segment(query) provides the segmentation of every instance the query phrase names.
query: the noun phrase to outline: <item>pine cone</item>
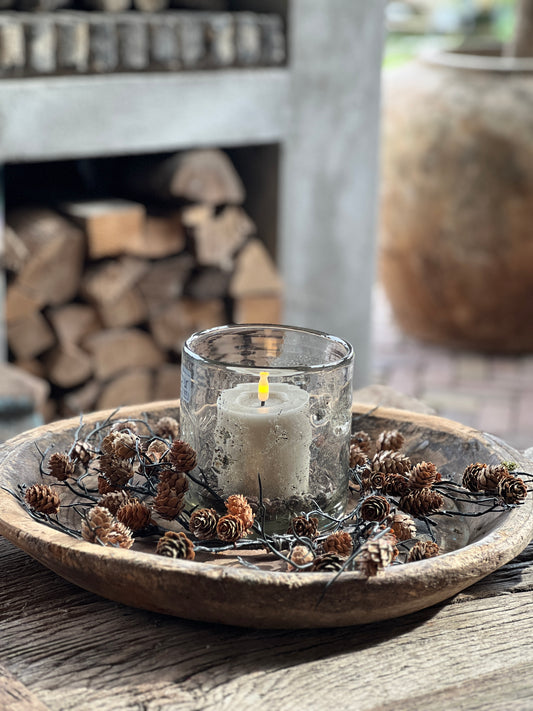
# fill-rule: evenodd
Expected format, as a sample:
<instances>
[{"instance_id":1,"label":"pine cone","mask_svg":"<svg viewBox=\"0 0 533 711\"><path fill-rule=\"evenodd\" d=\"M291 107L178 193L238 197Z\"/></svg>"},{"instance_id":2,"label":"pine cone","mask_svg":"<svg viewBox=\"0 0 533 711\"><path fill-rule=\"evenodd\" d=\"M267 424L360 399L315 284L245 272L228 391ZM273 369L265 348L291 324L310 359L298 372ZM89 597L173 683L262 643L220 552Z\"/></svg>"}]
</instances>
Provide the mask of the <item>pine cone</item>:
<instances>
[{"instance_id":1,"label":"pine cone","mask_svg":"<svg viewBox=\"0 0 533 711\"><path fill-rule=\"evenodd\" d=\"M119 491L111 492L104 494L97 504L109 510L114 517L120 507L130 501L130 495L126 491L120 490Z\"/></svg>"},{"instance_id":2,"label":"pine cone","mask_svg":"<svg viewBox=\"0 0 533 711\"><path fill-rule=\"evenodd\" d=\"M192 541L182 532L167 531L157 542L156 551L157 554L178 559L187 560L194 560L195 556L194 545Z\"/></svg>"},{"instance_id":3,"label":"pine cone","mask_svg":"<svg viewBox=\"0 0 533 711\"><path fill-rule=\"evenodd\" d=\"M306 546L298 545L293 548L291 552L289 557L293 565L287 563L287 570L290 571L297 570L299 566L305 566L313 561L313 554L311 550Z\"/></svg>"},{"instance_id":4,"label":"pine cone","mask_svg":"<svg viewBox=\"0 0 533 711\"><path fill-rule=\"evenodd\" d=\"M152 463L158 463L162 461L165 457L169 450L169 448L167 444L161 440L155 439L151 441L146 450L146 454Z\"/></svg>"},{"instance_id":5,"label":"pine cone","mask_svg":"<svg viewBox=\"0 0 533 711\"><path fill-rule=\"evenodd\" d=\"M114 522L113 516L106 508L99 506L95 506L87 512L85 519L82 521L81 530L82 537L87 541L95 543L100 542L105 545Z\"/></svg>"},{"instance_id":6,"label":"pine cone","mask_svg":"<svg viewBox=\"0 0 533 711\"><path fill-rule=\"evenodd\" d=\"M120 521L114 521L107 537L106 545L128 549L132 547L134 540L131 530Z\"/></svg>"},{"instance_id":7,"label":"pine cone","mask_svg":"<svg viewBox=\"0 0 533 711\"><path fill-rule=\"evenodd\" d=\"M117 431L112 430L103 438L100 447L102 454L114 455L114 442L118 435Z\"/></svg>"},{"instance_id":8,"label":"pine cone","mask_svg":"<svg viewBox=\"0 0 533 711\"><path fill-rule=\"evenodd\" d=\"M132 499L120 507L116 513L116 518L122 523L133 531L139 531L147 527L151 522L151 509L144 503L136 499Z\"/></svg>"},{"instance_id":9,"label":"pine cone","mask_svg":"<svg viewBox=\"0 0 533 711\"><path fill-rule=\"evenodd\" d=\"M122 431L116 434L113 444L113 453L121 459L126 460L131 459L136 455L139 442L138 437L126 431Z\"/></svg>"},{"instance_id":10,"label":"pine cone","mask_svg":"<svg viewBox=\"0 0 533 711\"><path fill-rule=\"evenodd\" d=\"M221 541L232 543L246 535L242 520L238 517L231 514L224 515L218 521L216 530L217 536Z\"/></svg>"},{"instance_id":11,"label":"pine cone","mask_svg":"<svg viewBox=\"0 0 533 711\"><path fill-rule=\"evenodd\" d=\"M73 461L71 461L67 455L62 453L56 452L50 456L48 464L48 471L50 475L60 481L64 481L73 476L75 472L75 465Z\"/></svg>"},{"instance_id":12,"label":"pine cone","mask_svg":"<svg viewBox=\"0 0 533 711\"><path fill-rule=\"evenodd\" d=\"M132 420L125 421L119 421L114 423L111 429L112 432L120 432L126 430L135 435L139 434L138 426L136 422Z\"/></svg>"},{"instance_id":13,"label":"pine cone","mask_svg":"<svg viewBox=\"0 0 533 711\"><path fill-rule=\"evenodd\" d=\"M349 464L350 468L354 468L357 466L363 467L369 465L369 459L366 453L359 447L355 445L350 445L350 460Z\"/></svg>"},{"instance_id":14,"label":"pine cone","mask_svg":"<svg viewBox=\"0 0 533 711\"><path fill-rule=\"evenodd\" d=\"M339 556L333 553L324 553L326 554L319 555L314 558L312 568L311 566L311 571L316 572L336 572L342 570L344 562Z\"/></svg>"},{"instance_id":15,"label":"pine cone","mask_svg":"<svg viewBox=\"0 0 533 711\"><path fill-rule=\"evenodd\" d=\"M418 489L410 492L401 498L398 505L402 511L416 517L420 517L425 516L440 510L444 504L444 499L441 494L430 489Z\"/></svg>"},{"instance_id":16,"label":"pine cone","mask_svg":"<svg viewBox=\"0 0 533 711\"><path fill-rule=\"evenodd\" d=\"M385 497L377 495L371 495L364 499L361 504L360 511L361 518L366 521L383 521L390 512L390 505Z\"/></svg>"},{"instance_id":17,"label":"pine cone","mask_svg":"<svg viewBox=\"0 0 533 711\"><path fill-rule=\"evenodd\" d=\"M57 513L60 507L60 497L51 487L44 485L37 484L28 488L25 493L25 501L33 511L36 511L48 515Z\"/></svg>"},{"instance_id":18,"label":"pine cone","mask_svg":"<svg viewBox=\"0 0 533 711\"><path fill-rule=\"evenodd\" d=\"M314 517L307 518L304 516L299 516L292 518L287 533L295 535L301 538L303 537L314 538L318 535L318 518Z\"/></svg>"},{"instance_id":19,"label":"pine cone","mask_svg":"<svg viewBox=\"0 0 533 711\"><path fill-rule=\"evenodd\" d=\"M357 431L351 435L350 445L357 447L366 454L368 455L370 451L371 447L371 437L367 432L363 431Z\"/></svg>"},{"instance_id":20,"label":"pine cone","mask_svg":"<svg viewBox=\"0 0 533 711\"><path fill-rule=\"evenodd\" d=\"M245 529L247 532L252 526L254 522L254 515L251 508L245 496L240 495L232 495L227 498L225 503L228 513L240 517Z\"/></svg>"},{"instance_id":21,"label":"pine cone","mask_svg":"<svg viewBox=\"0 0 533 711\"><path fill-rule=\"evenodd\" d=\"M467 466L463 474L462 484L464 488L474 492L479 491L495 491L498 487L500 481L511 475L505 465L489 465L481 463L475 463Z\"/></svg>"},{"instance_id":22,"label":"pine cone","mask_svg":"<svg viewBox=\"0 0 533 711\"><path fill-rule=\"evenodd\" d=\"M154 429L154 434L158 437L174 440L179 437L180 428L178 421L174 417L166 416L159 419L156 423Z\"/></svg>"},{"instance_id":23,"label":"pine cone","mask_svg":"<svg viewBox=\"0 0 533 711\"><path fill-rule=\"evenodd\" d=\"M384 488L386 479L386 475L381 472L374 472L370 475L369 482L370 480L370 485L373 490L379 490Z\"/></svg>"},{"instance_id":24,"label":"pine cone","mask_svg":"<svg viewBox=\"0 0 533 711\"><path fill-rule=\"evenodd\" d=\"M74 463L78 462L83 465L86 465L95 455L95 453L88 442L80 440L75 442L75 443L70 453L70 458Z\"/></svg>"},{"instance_id":25,"label":"pine cone","mask_svg":"<svg viewBox=\"0 0 533 711\"><path fill-rule=\"evenodd\" d=\"M162 517L167 520L173 520L180 514L185 505L185 495L188 489L188 481L183 474L172 470L165 470L160 473L156 496L154 500L154 510Z\"/></svg>"},{"instance_id":26,"label":"pine cone","mask_svg":"<svg viewBox=\"0 0 533 711\"><path fill-rule=\"evenodd\" d=\"M393 515L390 525L393 532L397 539L401 541L408 540L416 537L417 530L416 525L412 517L407 514L399 512Z\"/></svg>"},{"instance_id":27,"label":"pine cone","mask_svg":"<svg viewBox=\"0 0 533 711\"><path fill-rule=\"evenodd\" d=\"M119 491L119 488L112 485L109 481L105 475L99 475L97 481L98 492L100 495L104 495L115 492Z\"/></svg>"},{"instance_id":28,"label":"pine cone","mask_svg":"<svg viewBox=\"0 0 533 711\"><path fill-rule=\"evenodd\" d=\"M430 488L436 480L437 476L436 466L430 462L420 462L411 469L408 480L408 487L411 489L419 489Z\"/></svg>"},{"instance_id":29,"label":"pine cone","mask_svg":"<svg viewBox=\"0 0 533 711\"><path fill-rule=\"evenodd\" d=\"M406 562L412 562L438 556L441 552L437 543L430 541L417 541L410 550Z\"/></svg>"},{"instance_id":30,"label":"pine cone","mask_svg":"<svg viewBox=\"0 0 533 711\"><path fill-rule=\"evenodd\" d=\"M401 449L404 443L404 436L397 430L382 431L377 439L376 446L377 451L397 451Z\"/></svg>"},{"instance_id":31,"label":"pine cone","mask_svg":"<svg viewBox=\"0 0 533 711\"><path fill-rule=\"evenodd\" d=\"M385 477L385 481L383 487L383 494L391 496L402 496L408 493L409 490L406 476L399 474L387 474Z\"/></svg>"},{"instance_id":32,"label":"pine cone","mask_svg":"<svg viewBox=\"0 0 533 711\"><path fill-rule=\"evenodd\" d=\"M356 558L357 567L360 572L367 577L375 576L377 572L390 565L395 556L395 546L391 537L382 536L381 538L368 540L362 547L360 552Z\"/></svg>"},{"instance_id":33,"label":"pine cone","mask_svg":"<svg viewBox=\"0 0 533 711\"><path fill-rule=\"evenodd\" d=\"M347 558L351 555L353 548L353 544L351 536L347 533L342 531L339 531L328 536L322 543L322 550L326 553L334 553L343 558Z\"/></svg>"},{"instance_id":34,"label":"pine cone","mask_svg":"<svg viewBox=\"0 0 533 711\"><path fill-rule=\"evenodd\" d=\"M100 456L99 461L100 472L106 477L110 485L116 487L121 487L127 484L133 474L133 466L131 460L122 459L110 454L105 454Z\"/></svg>"},{"instance_id":35,"label":"pine cone","mask_svg":"<svg viewBox=\"0 0 533 711\"><path fill-rule=\"evenodd\" d=\"M498 482L497 495L507 504L516 504L525 499L527 495L528 491L526 484L520 478L510 475L504 477Z\"/></svg>"},{"instance_id":36,"label":"pine cone","mask_svg":"<svg viewBox=\"0 0 533 711\"><path fill-rule=\"evenodd\" d=\"M178 472L188 472L193 470L197 463L197 458L196 453L190 445L183 441L177 439L172 442L169 454L169 460Z\"/></svg>"},{"instance_id":37,"label":"pine cone","mask_svg":"<svg viewBox=\"0 0 533 711\"><path fill-rule=\"evenodd\" d=\"M388 450L384 450L375 454L372 460L371 465L374 472L381 472L385 474L407 474L411 468L411 462L409 458L401 453Z\"/></svg>"},{"instance_id":38,"label":"pine cone","mask_svg":"<svg viewBox=\"0 0 533 711\"><path fill-rule=\"evenodd\" d=\"M204 540L216 538L216 530L219 517L218 513L213 508L201 508L196 510L191 514L189 522L189 528L191 533L200 540Z\"/></svg>"}]
</instances>

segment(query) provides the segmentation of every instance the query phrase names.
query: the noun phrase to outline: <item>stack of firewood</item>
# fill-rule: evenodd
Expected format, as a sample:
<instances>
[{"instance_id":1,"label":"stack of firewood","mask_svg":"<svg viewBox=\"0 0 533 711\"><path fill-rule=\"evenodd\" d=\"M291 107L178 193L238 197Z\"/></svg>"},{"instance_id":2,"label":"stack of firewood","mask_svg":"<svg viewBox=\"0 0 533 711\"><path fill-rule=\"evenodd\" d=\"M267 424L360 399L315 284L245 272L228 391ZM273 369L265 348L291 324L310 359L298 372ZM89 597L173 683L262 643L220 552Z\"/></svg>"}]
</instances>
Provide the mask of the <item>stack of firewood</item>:
<instances>
[{"instance_id":1,"label":"stack of firewood","mask_svg":"<svg viewBox=\"0 0 533 711\"><path fill-rule=\"evenodd\" d=\"M117 198L94 201L70 201L51 207L19 207L7 212L5 266L7 272L6 315L10 359L20 367L51 382L50 418L92 410L179 396L179 357L184 340L194 331L230 322L279 322L281 306L280 278L263 243L255 235L255 226L242 207L245 196L242 182L225 153L213 150L200 150L174 154L169 158L139 159L123 178L123 189L136 200Z\"/></svg>"}]
</instances>

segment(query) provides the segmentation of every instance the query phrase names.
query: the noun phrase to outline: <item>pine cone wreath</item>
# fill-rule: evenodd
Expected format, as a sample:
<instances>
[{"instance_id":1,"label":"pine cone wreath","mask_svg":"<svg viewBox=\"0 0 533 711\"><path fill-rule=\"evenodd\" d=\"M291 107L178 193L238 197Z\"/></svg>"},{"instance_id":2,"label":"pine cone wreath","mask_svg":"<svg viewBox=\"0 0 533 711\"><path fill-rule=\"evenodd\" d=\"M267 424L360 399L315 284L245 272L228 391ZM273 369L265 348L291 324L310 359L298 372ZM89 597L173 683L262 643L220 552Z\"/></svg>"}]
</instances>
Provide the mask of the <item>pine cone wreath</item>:
<instances>
[{"instance_id":1,"label":"pine cone wreath","mask_svg":"<svg viewBox=\"0 0 533 711\"><path fill-rule=\"evenodd\" d=\"M94 543L100 542L105 545L114 522L113 516L108 509L97 505L88 510L81 526L81 533L83 538L87 541Z\"/></svg>"},{"instance_id":2,"label":"pine cone wreath","mask_svg":"<svg viewBox=\"0 0 533 711\"><path fill-rule=\"evenodd\" d=\"M339 556L333 553L324 553L326 554L319 555L314 558L311 571L316 572L337 572L342 570L344 562Z\"/></svg>"},{"instance_id":3,"label":"pine cone wreath","mask_svg":"<svg viewBox=\"0 0 533 711\"><path fill-rule=\"evenodd\" d=\"M157 488L157 492L153 505L156 512L163 518L167 520L173 520L181 513L185 505L185 495L188 489L188 481L184 474L170 470L163 470L160 474Z\"/></svg>"},{"instance_id":4,"label":"pine cone wreath","mask_svg":"<svg viewBox=\"0 0 533 711\"><path fill-rule=\"evenodd\" d=\"M411 468L411 462L409 458L399 452L385 450L376 453L371 462L372 470L375 472L381 472L385 474L407 474Z\"/></svg>"},{"instance_id":5,"label":"pine cone wreath","mask_svg":"<svg viewBox=\"0 0 533 711\"><path fill-rule=\"evenodd\" d=\"M172 444L168 456L169 460L178 472L188 472L193 470L197 463L197 458L195 450L187 443L179 439L175 439Z\"/></svg>"},{"instance_id":6,"label":"pine cone wreath","mask_svg":"<svg viewBox=\"0 0 533 711\"><path fill-rule=\"evenodd\" d=\"M522 501L527 497L528 490L526 484L518 477L508 475L507 477L503 477L498 483L497 492L498 497L506 504L517 504Z\"/></svg>"},{"instance_id":7,"label":"pine cone wreath","mask_svg":"<svg viewBox=\"0 0 533 711\"><path fill-rule=\"evenodd\" d=\"M356 558L357 569L366 577L373 577L381 570L388 566L393 560L395 556L395 546L392 537L383 536L376 539L372 539L365 542Z\"/></svg>"},{"instance_id":8,"label":"pine cone wreath","mask_svg":"<svg viewBox=\"0 0 533 711\"><path fill-rule=\"evenodd\" d=\"M29 507L34 511L48 515L58 513L60 506L60 497L52 488L46 485L37 484L28 488L25 493L25 500Z\"/></svg>"},{"instance_id":9,"label":"pine cone wreath","mask_svg":"<svg viewBox=\"0 0 533 711\"><path fill-rule=\"evenodd\" d=\"M363 431L357 431L351 435L350 445L359 448L363 452L368 455L370 453L371 445L372 441L370 436L367 432Z\"/></svg>"},{"instance_id":10,"label":"pine cone wreath","mask_svg":"<svg viewBox=\"0 0 533 711\"><path fill-rule=\"evenodd\" d=\"M510 476L508 469L505 465L489 465L477 462L469 465L465 468L462 479L462 486L467 489L473 492L482 491L493 491L497 489L500 481Z\"/></svg>"},{"instance_id":11,"label":"pine cone wreath","mask_svg":"<svg viewBox=\"0 0 533 711\"><path fill-rule=\"evenodd\" d=\"M157 421L154 427L154 434L158 437L165 439L176 440L179 436L180 429L178 421L174 417L164 416Z\"/></svg>"},{"instance_id":12,"label":"pine cone wreath","mask_svg":"<svg viewBox=\"0 0 533 711\"><path fill-rule=\"evenodd\" d=\"M254 515L252 509L247 500L243 495L232 495L227 498L225 504L228 513L239 517L241 520L246 531L248 531L252 526L254 522Z\"/></svg>"},{"instance_id":13,"label":"pine cone wreath","mask_svg":"<svg viewBox=\"0 0 533 711\"><path fill-rule=\"evenodd\" d=\"M398 512L392 516L390 526L392 531L398 540L403 541L411 539L416 537L417 531L416 525L414 520L410 515L400 512Z\"/></svg>"},{"instance_id":14,"label":"pine cone wreath","mask_svg":"<svg viewBox=\"0 0 533 711\"><path fill-rule=\"evenodd\" d=\"M426 516L440 510L444 504L444 497L439 493L428 488L424 489L413 490L406 495L400 498L398 506L404 512L413 516L418 517Z\"/></svg>"},{"instance_id":15,"label":"pine cone wreath","mask_svg":"<svg viewBox=\"0 0 533 711\"><path fill-rule=\"evenodd\" d=\"M158 541L156 547L156 553L159 555L185 560L194 560L195 556L194 545L192 541L182 532L167 531Z\"/></svg>"},{"instance_id":16,"label":"pine cone wreath","mask_svg":"<svg viewBox=\"0 0 533 711\"><path fill-rule=\"evenodd\" d=\"M409 473L408 482L408 487L411 489L419 489L430 488L435 482L437 478L437 471L436 466L432 463L423 461L413 466Z\"/></svg>"},{"instance_id":17,"label":"pine cone wreath","mask_svg":"<svg viewBox=\"0 0 533 711\"><path fill-rule=\"evenodd\" d=\"M397 430L390 430L381 432L376 441L376 449L378 452L383 451L399 451L402 447L404 443L404 436Z\"/></svg>"},{"instance_id":18,"label":"pine cone wreath","mask_svg":"<svg viewBox=\"0 0 533 711\"><path fill-rule=\"evenodd\" d=\"M298 570L302 567L308 566L313 561L314 557L312 551L307 546L297 545L292 550L289 556L291 563L287 563L287 570L290 571Z\"/></svg>"},{"instance_id":19,"label":"pine cone wreath","mask_svg":"<svg viewBox=\"0 0 533 711\"><path fill-rule=\"evenodd\" d=\"M245 529L241 519L237 516L230 514L221 517L218 521L216 530L217 538L224 542L233 543L246 535Z\"/></svg>"},{"instance_id":20,"label":"pine cone wreath","mask_svg":"<svg viewBox=\"0 0 533 711\"><path fill-rule=\"evenodd\" d=\"M308 517L302 515L292 518L287 532L301 538L305 537L310 538L315 538L318 534L318 518L314 517L306 518Z\"/></svg>"},{"instance_id":21,"label":"pine cone wreath","mask_svg":"<svg viewBox=\"0 0 533 711\"><path fill-rule=\"evenodd\" d=\"M378 495L372 495L365 498L362 502L360 508L360 516L365 521L374 521L379 522L384 520L390 512L390 505L388 501L385 497Z\"/></svg>"},{"instance_id":22,"label":"pine cone wreath","mask_svg":"<svg viewBox=\"0 0 533 711\"><path fill-rule=\"evenodd\" d=\"M321 546L324 553L333 553L342 558L346 558L351 555L353 548L353 544L351 536L347 533L343 531L339 531L329 535L322 543Z\"/></svg>"},{"instance_id":23,"label":"pine cone wreath","mask_svg":"<svg viewBox=\"0 0 533 711\"><path fill-rule=\"evenodd\" d=\"M151 522L151 509L144 503L136 499L132 499L121 506L116 513L116 518L122 523L134 532L142 530L148 527Z\"/></svg>"},{"instance_id":24,"label":"pine cone wreath","mask_svg":"<svg viewBox=\"0 0 533 711\"><path fill-rule=\"evenodd\" d=\"M48 462L48 473L59 481L64 481L71 477L73 477L75 472L75 464L66 454L57 452L51 455Z\"/></svg>"},{"instance_id":25,"label":"pine cone wreath","mask_svg":"<svg viewBox=\"0 0 533 711\"><path fill-rule=\"evenodd\" d=\"M189 526L190 531L198 540L207 540L216 538L216 531L219 518L219 514L212 508L201 508L196 510L190 515Z\"/></svg>"},{"instance_id":26,"label":"pine cone wreath","mask_svg":"<svg viewBox=\"0 0 533 711\"><path fill-rule=\"evenodd\" d=\"M407 477L405 475L397 474L386 474L382 491L385 495L392 496L402 496L408 493L409 490Z\"/></svg>"},{"instance_id":27,"label":"pine cone wreath","mask_svg":"<svg viewBox=\"0 0 533 711\"><path fill-rule=\"evenodd\" d=\"M413 562L438 556L441 552L437 543L430 541L417 541L410 550L406 562Z\"/></svg>"},{"instance_id":28,"label":"pine cone wreath","mask_svg":"<svg viewBox=\"0 0 533 711\"><path fill-rule=\"evenodd\" d=\"M119 521L114 521L107 537L106 545L128 549L129 549L133 546L134 540L131 529L121 522Z\"/></svg>"},{"instance_id":29,"label":"pine cone wreath","mask_svg":"<svg viewBox=\"0 0 533 711\"><path fill-rule=\"evenodd\" d=\"M113 516L115 516L119 508L128 502L131 497L126 491L120 490L113 492L105 493L98 502L98 505L108 509Z\"/></svg>"}]
</instances>

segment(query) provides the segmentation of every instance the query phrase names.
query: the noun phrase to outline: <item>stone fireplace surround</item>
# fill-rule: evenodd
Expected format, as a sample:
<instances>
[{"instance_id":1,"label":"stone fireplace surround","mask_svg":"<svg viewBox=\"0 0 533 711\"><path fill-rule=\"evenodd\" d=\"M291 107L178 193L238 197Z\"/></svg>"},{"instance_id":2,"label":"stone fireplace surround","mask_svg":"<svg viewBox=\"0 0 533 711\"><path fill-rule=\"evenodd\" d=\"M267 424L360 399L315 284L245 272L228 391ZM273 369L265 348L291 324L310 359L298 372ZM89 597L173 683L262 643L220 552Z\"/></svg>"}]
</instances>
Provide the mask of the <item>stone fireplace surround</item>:
<instances>
[{"instance_id":1,"label":"stone fireplace surround","mask_svg":"<svg viewBox=\"0 0 533 711\"><path fill-rule=\"evenodd\" d=\"M240 68L152 74L130 73L102 76L18 78L0 80L0 161L4 164L159 152L194 147L280 146L280 163L268 159L269 151L263 152L261 164L248 169L260 176L259 184L277 189L280 210L273 222L277 238L277 253L285 287L285 322L324 330L343 336L355 345L357 384L364 384L368 375L370 302L374 268L380 59L382 46L383 1L349 0L292 0L274 4L286 11L288 66L254 69ZM273 4L250 0L241 4L251 11L271 11ZM260 197L257 202L258 213L269 214Z\"/></svg>"}]
</instances>

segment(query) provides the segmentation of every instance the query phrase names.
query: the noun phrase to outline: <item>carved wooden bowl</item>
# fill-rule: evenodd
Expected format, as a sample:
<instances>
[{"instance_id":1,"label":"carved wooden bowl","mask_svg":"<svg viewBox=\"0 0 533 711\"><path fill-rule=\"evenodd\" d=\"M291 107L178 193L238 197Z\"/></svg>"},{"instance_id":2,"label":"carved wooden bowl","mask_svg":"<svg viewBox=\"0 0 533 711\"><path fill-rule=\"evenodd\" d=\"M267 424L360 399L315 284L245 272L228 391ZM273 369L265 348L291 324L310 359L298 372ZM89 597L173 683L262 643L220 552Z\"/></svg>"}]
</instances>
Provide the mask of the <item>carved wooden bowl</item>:
<instances>
[{"instance_id":1,"label":"carved wooden bowl","mask_svg":"<svg viewBox=\"0 0 533 711\"><path fill-rule=\"evenodd\" d=\"M132 606L191 619L245 626L269 628L305 628L353 625L391 618L416 611L447 599L508 562L525 548L533 535L533 495L529 493L525 503L509 511L464 519L454 519L454 525L462 527L457 549L431 559L391 567L368 580L356 572L344 572L330 585L333 573L288 573L283 571L249 569L226 557L220 562L180 561L141 551L104 547L76 539L34 520L10 493L0 488L0 533L40 562L71 582L104 597ZM415 461L432 460L444 476L459 480L465 466L474 461L494 462L515 460L523 471L532 471L532 465L515 450L500 441L450 420L398 410L380 408L370 413L365 408L354 406L354 429L363 429L375 436L384 429L399 428L406 438L404 450ZM64 451L72 442L79 419L70 419L34 429L10 440L0 448L0 487L16 489L18 483L32 484L40 481L38 445L42 451L52 444L55 451ZM146 417L155 419L167 414L178 415L177 402L164 402L122 409L119 417ZM88 425L104 419L108 413L96 413L84 419Z\"/></svg>"}]
</instances>

